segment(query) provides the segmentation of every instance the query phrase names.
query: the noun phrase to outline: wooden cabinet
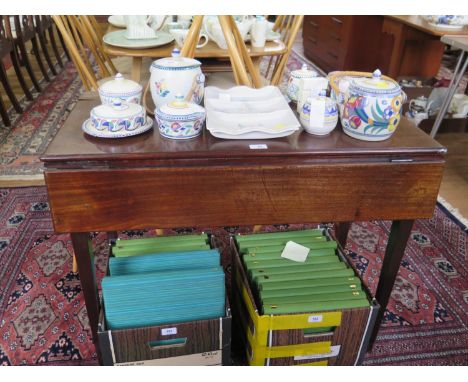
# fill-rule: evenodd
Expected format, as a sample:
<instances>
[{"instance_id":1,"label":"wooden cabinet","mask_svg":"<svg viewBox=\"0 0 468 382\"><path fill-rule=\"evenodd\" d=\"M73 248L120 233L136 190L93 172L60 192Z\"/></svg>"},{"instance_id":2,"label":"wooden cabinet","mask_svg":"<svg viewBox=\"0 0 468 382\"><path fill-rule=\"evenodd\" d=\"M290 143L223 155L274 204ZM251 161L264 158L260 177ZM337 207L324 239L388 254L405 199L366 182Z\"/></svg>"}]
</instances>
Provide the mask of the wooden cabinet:
<instances>
[{"instance_id":1,"label":"wooden cabinet","mask_svg":"<svg viewBox=\"0 0 468 382\"><path fill-rule=\"evenodd\" d=\"M379 16L324 16L310 15L304 17L303 34L304 54L327 73L336 70L348 70L371 71L377 68L379 60L379 37L382 32L383 17Z\"/></svg>"}]
</instances>

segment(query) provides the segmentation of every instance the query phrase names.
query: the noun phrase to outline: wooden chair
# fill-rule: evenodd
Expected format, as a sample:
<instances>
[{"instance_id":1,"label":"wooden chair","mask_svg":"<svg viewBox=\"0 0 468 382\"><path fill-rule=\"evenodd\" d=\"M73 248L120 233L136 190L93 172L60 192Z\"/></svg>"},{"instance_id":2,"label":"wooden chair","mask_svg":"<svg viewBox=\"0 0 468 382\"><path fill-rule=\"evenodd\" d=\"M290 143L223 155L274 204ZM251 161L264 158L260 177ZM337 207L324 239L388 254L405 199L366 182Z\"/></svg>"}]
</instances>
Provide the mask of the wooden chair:
<instances>
[{"instance_id":1,"label":"wooden chair","mask_svg":"<svg viewBox=\"0 0 468 382\"><path fill-rule=\"evenodd\" d=\"M98 28L96 28L97 23L92 16L52 16L53 19L60 33L69 52L70 56L76 67L86 90L95 92L98 88L98 80L115 75L117 71L110 58L104 52L102 48L102 37L100 36ZM94 56L99 69L98 75L93 68L93 65L90 59L90 53Z\"/></svg>"},{"instance_id":2,"label":"wooden chair","mask_svg":"<svg viewBox=\"0 0 468 382\"><path fill-rule=\"evenodd\" d=\"M50 45L55 56L58 65L62 68L64 68L64 65L61 59L61 56L58 50L53 31L54 25L52 21L51 16L45 15L35 15L34 18L34 23L35 29L39 42L41 48L44 54L45 59L48 64L51 71L56 76L58 73L53 63L49 54L48 44L50 43ZM46 32L49 32L49 40L47 40Z\"/></svg>"},{"instance_id":3,"label":"wooden chair","mask_svg":"<svg viewBox=\"0 0 468 382\"><path fill-rule=\"evenodd\" d=\"M303 16L297 15L279 15L276 20L272 30L279 32L281 36L281 40L286 44L287 52L282 55L270 57L266 71L264 75L265 79L271 85L278 86L282 79L283 74L297 35L301 27L303 20Z\"/></svg>"},{"instance_id":4,"label":"wooden chair","mask_svg":"<svg viewBox=\"0 0 468 382\"><path fill-rule=\"evenodd\" d=\"M21 113L22 109L18 101L10 84L4 63L4 59L9 55L19 82L28 100L32 100L33 98L24 80L24 78L20 68L19 60L17 56L13 41L7 36L12 34L9 29L10 25L4 21L9 17L4 15L0 20L0 80L11 103L17 112ZM6 107L0 95L0 113L3 121L6 126L10 126L11 122L8 115Z\"/></svg>"}]
</instances>

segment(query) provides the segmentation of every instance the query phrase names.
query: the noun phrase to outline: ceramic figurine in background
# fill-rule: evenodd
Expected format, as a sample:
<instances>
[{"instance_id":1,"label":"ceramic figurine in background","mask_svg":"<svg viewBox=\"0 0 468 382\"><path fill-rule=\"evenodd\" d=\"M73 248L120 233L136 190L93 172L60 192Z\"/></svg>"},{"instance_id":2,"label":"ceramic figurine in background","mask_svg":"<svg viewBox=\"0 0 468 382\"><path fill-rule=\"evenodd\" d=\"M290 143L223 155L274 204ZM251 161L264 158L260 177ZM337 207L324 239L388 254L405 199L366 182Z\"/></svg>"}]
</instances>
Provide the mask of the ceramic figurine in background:
<instances>
[{"instance_id":1,"label":"ceramic figurine in background","mask_svg":"<svg viewBox=\"0 0 468 382\"><path fill-rule=\"evenodd\" d=\"M227 49L227 44L220 24L217 16L204 16L203 23L203 28L204 32L208 35L209 39L213 41L217 44L219 48L223 49ZM250 31L250 30L253 23L253 19L249 17L243 17L235 21L241 36L244 41Z\"/></svg>"},{"instance_id":2,"label":"ceramic figurine in background","mask_svg":"<svg viewBox=\"0 0 468 382\"><path fill-rule=\"evenodd\" d=\"M174 101L170 102L159 107L155 111L155 116L159 129L160 134L164 137L172 139L188 139L198 137L202 132L205 119L205 112L204 108L194 103L186 102L183 94L177 94Z\"/></svg>"},{"instance_id":3,"label":"ceramic figurine in background","mask_svg":"<svg viewBox=\"0 0 468 382\"><path fill-rule=\"evenodd\" d=\"M189 30L187 29L171 29L169 32L174 38L178 47L182 49L188 34ZM203 47L207 44L209 40L207 35L203 33L200 33L198 43L196 47L198 49Z\"/></svg>"},{"instance_id":4,"label":"ceramic figurine in background","mask_svg":"<svg viewBox=\"0 0 468 382\"><path fill-rule=\"evenodd\" d=\"M264 16L256 16L255 22L253 24L251 30L251 43L252 47L257 48L264 48L266 41L268 27L268 23Z\"/></svg>"},{"instance_id":5,"label":"ceramic figurine in background","mask_svg":"<svg viewBox=\"0 0 468 382\"><path fill-rule=\"evenodd\" d=\"M330 98L325 96L325 91L321 95L310 97L304 102L300 115L300 121L306 132L313 135L327 135L336 127L338 119L338 108L336 102Z\"/></svg>"},{"instance_id":6,"label":"ceramic figurine in background","mask_svg":"<svg viewBox=\"0 0 468 382\"><path fill-rule=\"evenodd\" d=\"M357 139L368 141L380 141L390 138L395 131L401 119L402 104L406 101L406 95L401 89L397 82L387 77L383 78L379 69L372 74L368 73L346 72L335 72L330 78L330 83L334 90L335 96L341 101L340 112L341 123L345 133ZM340 87L340 78L346 78Z\"/></svg>"},{"instance_id":7,"label":"ceramic figurine in background","mask_svg":"<svg viewBox=\"0 0 468 382\"><path fill-rule=\"evenodd\" d=\"M98 90L99 94L102 104L112 104L116 100L125 101L129 103L133 103L140 104L142 95L142 86L136 82L131 80L125 79L122 74L118 73L117 74L114 79L106 82L101 85Z\"/></svg>"},{"instance_id":8,"label":"ceramic figurine in background","mask_svg":"<svg viewBox=\"0 0 468 382\"><path fill-rule=\"evenodd\" d=\"M181 26L182 29L189 29L191 25L193 17L192 15L178 15L177 17L177 21Z\"/></svg>"},{"instance_id":9,"label":"ceramic figurine in background","mask_svg":"<svg viewBox=\"0 0 468 382\"><path fill-rule=\"evenodd\" d=\"M151 28L155 31L159 31L164 29L166 22L170 21L171 20L170 16L166 15L153 15L149 16L149 23Z\"/></svg>"},{"instance_id":10,"label":"ceramic figurine in background","mask_svg":"<svg viewBox=\"0 0 468 382\"><path fill-rule=\"evenodd\" d=\"M287 94L290 100L297 103L299 93L300 85L300 80L306 78L310 78L317 77L317 72L308 69L308 66L305 64L303 64L300 70L295 70L291 72L288 82L287 87Z\"/></svg>"},{"instance_id":11,"label":"ceramic figurine in background","mask_svg":"<svg viewBox=\"0 0 468 382\"><path fill-rule=\"evenodd\" d=\"M181 94L189 101L200 104L203 98L205 78L201 70L201 63L197 60L190 58L180 56L180 50L174 49L171 57L159 59L153 62L150 69L151 73L150 82L150 87L151 93L154 103L157 107L169 102L174 101L177 94Z\"/></svg>"},{"instance_id":12,"label":"ceramic figurine in background","mask_svg":"<svg viewBox=\"0 0 468 382\"><path fill-rule=\"evenodd\" d=\"M127 29L125 35L126 39L151 39L156 38L156 32L147 24L150 20L150 16L126 16Z\"/></svg>"},{"instance_id":13,"label":"ceramic figurine in background","mask_svg":"<svg viewBox=\"0 0 468 382\"><path fill-rule=\"evenodd\" d=\"M326 93L328 86L328 79L323 77L314 77L310 78L303 78L299 80L299 89L297 99L297 112L300 113L302 109L304 103L307 98L320 95L324 92Z\"/></svg>"}]
</instances>

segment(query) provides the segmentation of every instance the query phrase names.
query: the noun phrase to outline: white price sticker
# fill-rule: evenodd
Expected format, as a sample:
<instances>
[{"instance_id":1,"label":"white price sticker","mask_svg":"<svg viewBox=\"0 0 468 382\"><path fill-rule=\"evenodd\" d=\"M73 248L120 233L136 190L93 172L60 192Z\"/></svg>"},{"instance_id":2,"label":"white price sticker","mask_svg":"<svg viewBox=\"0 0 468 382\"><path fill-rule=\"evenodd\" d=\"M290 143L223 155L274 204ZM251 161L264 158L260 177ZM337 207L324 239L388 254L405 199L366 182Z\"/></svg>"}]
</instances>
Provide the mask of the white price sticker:
<instances>
[{"instance_id":1,"label":"white price sticker","mask_svg":"<svg viewBox=\"0 0 468 382\"><path fill-rule=\"evenodd\" d=\"M165 336L166 335L172 335L177 334L177 328L175 327L171 328L169 328L161 329L161 334Z\"/></svg>"},{"instance_id":2,"label":"white price sticker","mask_svg":"<svg viewBox=\"0 0 468 382\"><path fill-rule=\"evenodd\" d=\"M308 317L308 322L311 323L319 323L323 321L323 315L312 315Z\"/></svg>"},{"instance_id":3,"label":"white price sticker","mask_svg":"<svg viewBox=\"0 0 468 382\"><path fill-rule=\"evenodd\" d=\"M264 149L268 149L268 146L265 144L253 144L248 147L252 150Z\"/></svg>"}]
</instances>

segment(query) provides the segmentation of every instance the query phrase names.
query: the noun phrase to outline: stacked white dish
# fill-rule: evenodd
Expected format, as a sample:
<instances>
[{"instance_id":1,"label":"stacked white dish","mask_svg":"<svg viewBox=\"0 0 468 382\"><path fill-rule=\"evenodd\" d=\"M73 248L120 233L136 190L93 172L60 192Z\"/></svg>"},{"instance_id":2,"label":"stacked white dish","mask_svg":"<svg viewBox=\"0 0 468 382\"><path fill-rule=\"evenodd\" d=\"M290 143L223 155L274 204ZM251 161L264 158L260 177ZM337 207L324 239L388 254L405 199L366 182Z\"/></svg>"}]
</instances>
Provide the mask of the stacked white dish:
<instances>
[{"instance_id":1,"label":"stacked white dish","mask_svg":"<svg viewBox=\"0 0 468 382\"><path fill-rule=\"evenodd\" d=\"M214 137L226 139L264 139L285 137L292 134L300 128L300 124L278 87L270 86L259 89L254 89L244 86L238 86L226 90L211 86L205 89L206 127Z\"/></svg>"}]
</instances>

